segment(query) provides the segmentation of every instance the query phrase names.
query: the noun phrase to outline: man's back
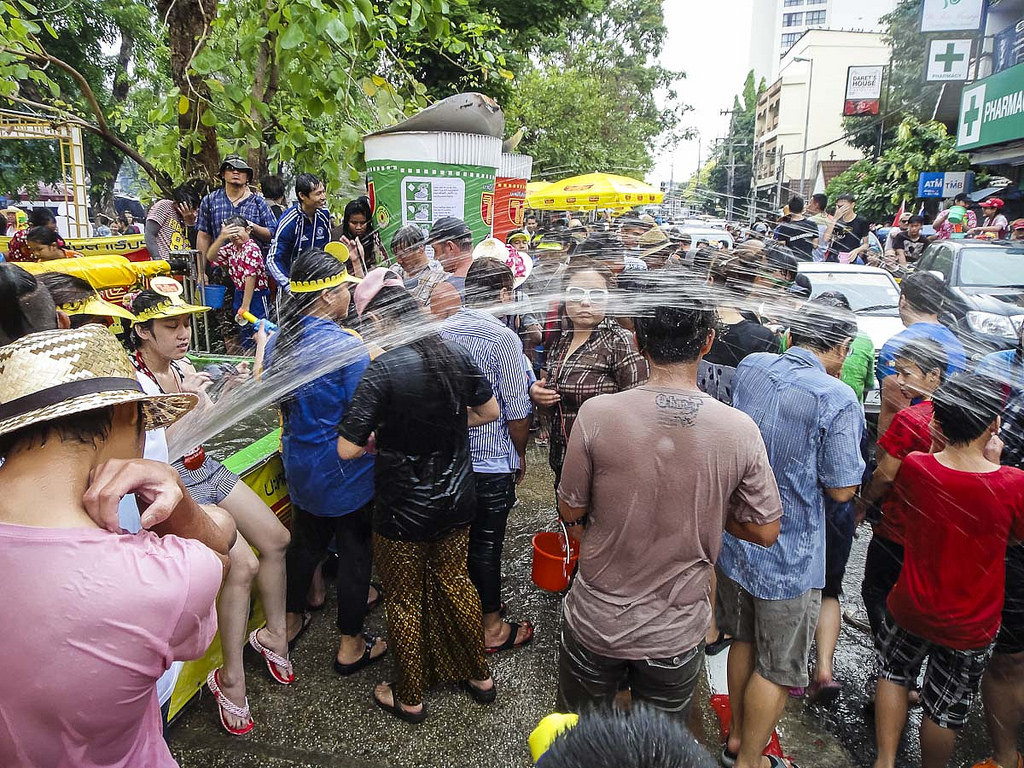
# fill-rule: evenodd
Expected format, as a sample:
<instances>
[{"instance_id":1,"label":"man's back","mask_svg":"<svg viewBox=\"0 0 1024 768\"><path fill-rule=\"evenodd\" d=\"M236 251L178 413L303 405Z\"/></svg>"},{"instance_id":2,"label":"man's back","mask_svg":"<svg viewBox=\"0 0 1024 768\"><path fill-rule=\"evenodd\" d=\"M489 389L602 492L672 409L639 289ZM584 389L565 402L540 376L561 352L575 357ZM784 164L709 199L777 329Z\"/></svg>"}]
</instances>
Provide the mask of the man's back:
<instances>
[{"instance_id":1,"label":"man's back","mask_svg":"<svg viewBox=\"0 0 1024 768\"><path fill-rule=\"evenodd\" d=\"M590 508L590 520L583 542L578 576L565 604L566 618L574 632L589 649L618 658L661 658L698 645L711 621L708 593L711 568L721 549L723 528L729 513L741 521L763 524L777 520L781 512L777 490L758 431L749 418L699 391L643 387L591 399L580 409L559 488L559 497L571 506Z\"/></svg>"},{"instance_id":2,"label":"man's back","mask_svg":"<svg viewBox=\"0 0 1024 768\"><path fill-rule=\"evenodd\" d=\"M221 582L222 566L216 555L197 541L153 534L119 535L96 529L52 529L0 524L0 547L6 553L0 564L6 639L0 667L0 766L73 766L77 768L175 765L163 740L155 682L173 660L201 657L216 632L215 598Z\"/></svg>"},{"instance_id":3,"label":"man's back","mask_svg":"<svg viewBox=\"0 0 1024 768\"><path fill-rule=\"evenodd\" d=\"M814 242L818 235L818 226L814 223L805 218L801 218L780 224L775 231L775 236L785 245L790 248L799 259L807 261L811 260L814 249Z\"/></svg>"}]
</instances>

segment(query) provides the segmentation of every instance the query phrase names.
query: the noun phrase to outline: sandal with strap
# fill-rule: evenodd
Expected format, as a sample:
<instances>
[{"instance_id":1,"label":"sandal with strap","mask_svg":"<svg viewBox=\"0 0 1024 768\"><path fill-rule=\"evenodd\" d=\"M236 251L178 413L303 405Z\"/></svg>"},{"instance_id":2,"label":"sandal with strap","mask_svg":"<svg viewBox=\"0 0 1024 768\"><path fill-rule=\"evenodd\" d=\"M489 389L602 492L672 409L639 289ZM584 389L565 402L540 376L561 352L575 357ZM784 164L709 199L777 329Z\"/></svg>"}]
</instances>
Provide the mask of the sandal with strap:
<instances>
[{"instance_id":1,"label":"sandal with strap","mask_svg":"<svg viewBox=\"0 0 1024 768\"><path fill-rule=\"evenodd\" d=\"M218 674L221 668L217 668L210 672L207 678L207 686L214 696L219 708L220 723L229 734L239 736L247 734L254 729L254 722L251 716L250 709L246 698L244 706L239 706L227 698L220 688ZM234 728L227 722L226 715L230 715L245 720L246 724L240 728Z\"/></svg>"},{"instance_id":2,"label":"sandal with strap","mask_svg":"<svg viewBox=\"0 0 1024 768\"><path fill-rule=\"evenodd\" d=\"M534 628L530 621L512 622L507 620L503 622L511 628L508 636L504 642L497 646L491 646L485 647L485 654L493 654L521 647L531 642L534 636ZM517 642L517 636L521 627L527 629L527 635L525 639Z\"/></svg>"},{"instance_id":3,"label":"sandal with strap","mask_svg":"<svg viewBox=\"0 0 1024 768\"><path fill-rule=\"evenodd\" d=\"M414 712L403 709L394 690L394 683L386 683L392 694L393 704L388 704L382 700L377 695L375 690L371 693L372 697L377 706L399 719L412 724L418 724L423 722L426 718L426 710L424 706L419 712Z\"/></svg>"},{"instance_id":4,"label":"sandal with strap","mask_svg":"<svg viewBox=\"0 0 1024 768\"><path fill-rule=\"evenodd\" d=\"M248 640L250 646L260 654L264 660L271 676L274 680L283 685L289 685L295 681L295 676L293 666L289 659L281 656L261 643L258 638L259 628L250 633ZM285 670L286 674L282 675L278 668Z\"/></svg>"},{"instance_id":5,"label":"sandal with strap","mask_svg":"<svg viewBox=\"0 0 1024 768\"><path fill-rule=\"evenodd\" d=\"M372 652L379 638L375 636L364 633L365 645L363 654L357 661L347 664L339 662L335 656L334 669L337 674L344 676L349 676L382 659L387 653L387 648L377 656L373 656Z\"/></svg>"}]
</instances>

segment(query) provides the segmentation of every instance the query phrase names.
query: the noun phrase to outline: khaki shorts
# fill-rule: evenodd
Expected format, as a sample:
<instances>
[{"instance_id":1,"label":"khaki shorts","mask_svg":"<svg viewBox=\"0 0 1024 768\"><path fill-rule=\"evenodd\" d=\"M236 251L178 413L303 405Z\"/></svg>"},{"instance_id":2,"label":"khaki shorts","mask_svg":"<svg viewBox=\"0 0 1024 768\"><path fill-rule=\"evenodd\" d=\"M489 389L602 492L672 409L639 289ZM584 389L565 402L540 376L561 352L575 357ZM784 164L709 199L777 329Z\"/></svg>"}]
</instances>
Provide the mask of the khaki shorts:
<instances>
[{"instance_id":1,"label":"khaki shorts","mask_svg":"<svg viewBox=\"0 0 1024 768\"><path fill-rule=\"evenodd\" d=\"M788 687L805 687L809 684L808 665L810 648L813 641L821 603L821 590L810 590L795 598L780 600L767 600L756 598L717 569L716 618L720 631L730 635L737 641L753 643L755 647L756 671L764 678L778 685Z\"/></svg>"}]
</instances>

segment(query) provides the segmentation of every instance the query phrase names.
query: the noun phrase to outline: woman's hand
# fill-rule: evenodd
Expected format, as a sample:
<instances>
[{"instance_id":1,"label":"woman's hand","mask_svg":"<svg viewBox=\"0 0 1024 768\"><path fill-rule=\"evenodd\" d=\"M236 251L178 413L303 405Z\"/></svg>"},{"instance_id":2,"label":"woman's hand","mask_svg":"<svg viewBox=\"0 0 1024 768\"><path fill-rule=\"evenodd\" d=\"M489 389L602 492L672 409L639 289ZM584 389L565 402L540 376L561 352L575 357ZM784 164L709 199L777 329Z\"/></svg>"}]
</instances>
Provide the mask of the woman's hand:
<instances>
[{"instance_id":1,"label":"woman's hand","mask_svg":"<svg viewBox=\"0 0 1024 768\"><path fill-rule=\"evenodd\" d=\"M184 374L180 387L181 391L186 392L190 392L201 396L205 395L212 384L212 379L207 373L189 372Z\"/></svg>"},{"instance_id":2,"label":"woman's hand","mask_svg":"<svg viewBox=\"0 0 1024 768\"><path fill-rule=\"evenodd\" d=\"M545 383L538 381L532 384L529 391L529 395L532 402L539 407L544 408L553 408L560 400L560 396L556 390L552 387L548 387Z\"/></svg>"}]
</instances>

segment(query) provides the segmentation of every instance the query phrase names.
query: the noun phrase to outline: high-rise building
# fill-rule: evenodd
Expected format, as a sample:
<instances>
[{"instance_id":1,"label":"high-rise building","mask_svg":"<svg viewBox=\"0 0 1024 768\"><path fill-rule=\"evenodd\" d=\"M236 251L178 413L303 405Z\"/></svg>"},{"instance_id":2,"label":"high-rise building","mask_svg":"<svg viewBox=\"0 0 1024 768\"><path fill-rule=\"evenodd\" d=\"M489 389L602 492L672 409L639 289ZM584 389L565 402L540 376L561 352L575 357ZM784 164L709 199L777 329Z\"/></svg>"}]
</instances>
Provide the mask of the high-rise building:
<instances>
[{"instance_id":1,"label":"high-rise building","mask_svg":"<svg viewBox=\"0 0 1024 768\"><path fill-rule=\"evenodd\" d=\"M837 30L877 32L884 31L879 18L895 9L897 0L805 0L753 0L750 60L756 76L772 83L778 78L781 60L786 53L807 30L823 28Z\"/></svg>"}]
</instances>

